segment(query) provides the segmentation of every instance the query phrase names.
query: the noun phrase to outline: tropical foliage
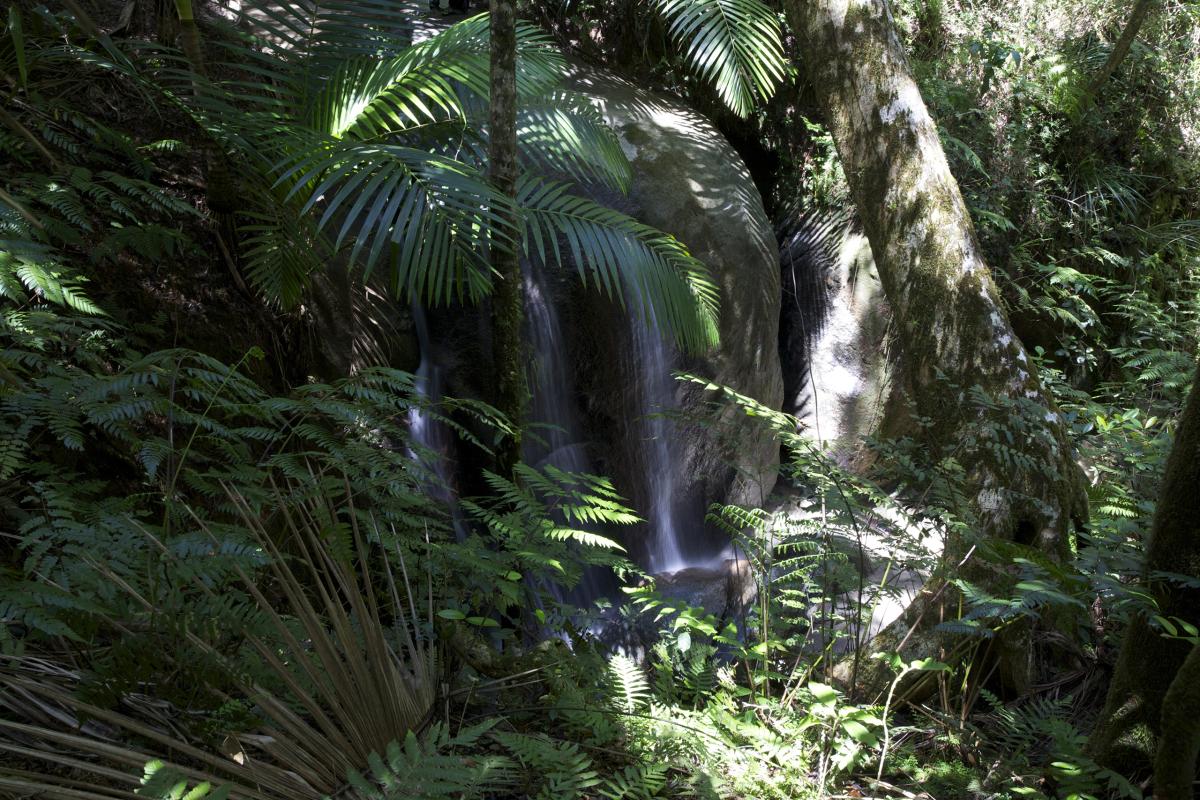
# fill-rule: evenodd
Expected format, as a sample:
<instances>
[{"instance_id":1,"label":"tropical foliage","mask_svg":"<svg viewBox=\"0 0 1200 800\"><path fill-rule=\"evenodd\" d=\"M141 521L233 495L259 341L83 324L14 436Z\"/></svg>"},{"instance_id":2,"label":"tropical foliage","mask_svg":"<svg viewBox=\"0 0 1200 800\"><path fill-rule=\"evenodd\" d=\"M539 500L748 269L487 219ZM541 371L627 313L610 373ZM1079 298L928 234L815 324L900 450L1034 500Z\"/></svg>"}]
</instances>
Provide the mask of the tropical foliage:
<instances>
[{"instance_id":1,"label":"tropical foliage","mask_svg":"<svg viewBox=\"0 0 1200 800\"><path fill-rule=\"evenodd\" d=\"M1106 74L1129 10L1110 0L956 4L925 0L889 4L1009 313L1058 409L951 383L929 364L930 380L972 412L958 439L934 450L920 438L929 416L858 442L853 464L824 450L793 417L704 376L721 314L749 314L718 295L718 280L684 242L627 214L629 131L615 130L573 77L581 60L602 63L651 90L676 93L709 115L744 154L781 232L811 238L814 263L837 256L833 235L856 223L835 143L812 106L795 41L776 6L756 0L581 0L521 3L516 48L520 180L511 198L488 183L489 25L486 13L452 19L384 0L17 3L0 23L0 795L18 797L189 800L553 798L1141 798L1151 791L1149 765L1118 765L1088 744L1120 641L1133 625L1192 648L1200 623L1158 606L1167 592L1200 592L1200 572L1181 554L1178 571L1144 571L1146 541L1200 345L1200 159L1200 21L1193 3L1156 2L1127 55ZM516 248L534 275L552 271L581 306L570 336L622 340L618 311L655 323L680 351L680 390L703 412L670 419L680 437L739 427L780 445L779 489L756 505L713 504L702 531L729 546L717 580L691 590L695 571L649 576L636 561L645 498L569 458L507 467L496 453L525 430L489 405L485 351L428 341L426 311L484 341L496 248ZM1028 455L1047 413L1060 414L1089 484L1090 513L1058 560L1031 541L984 539L965 464L983 452L1026 484L1064 480L1057 466ZM1020 698L1001 668L1014 642L1037 680ZM729 441L722 471L747 474L748 443ZM594 381L616 395L645 390L612 382L618 368Z\"/></svg>"}]
</instances>

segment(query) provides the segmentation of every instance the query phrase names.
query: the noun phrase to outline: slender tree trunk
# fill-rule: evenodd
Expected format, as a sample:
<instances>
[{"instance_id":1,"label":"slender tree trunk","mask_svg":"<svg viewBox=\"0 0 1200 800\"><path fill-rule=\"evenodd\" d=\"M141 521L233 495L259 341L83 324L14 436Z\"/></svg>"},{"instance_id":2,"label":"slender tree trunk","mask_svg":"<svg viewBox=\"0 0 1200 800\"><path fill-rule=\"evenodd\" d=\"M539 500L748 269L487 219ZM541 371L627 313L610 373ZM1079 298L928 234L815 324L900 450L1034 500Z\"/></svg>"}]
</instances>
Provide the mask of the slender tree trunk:
<instances>
[{"instance_id":1,"label":"slender tree trunk","mask_svg":"<svg viewBox=\"0 0 1200 800\"><path fill-rule=\"evenodd\" d=\"M525 393L522 348L523 294L518 242L504 243L492 240L489 256L494 273L495 287L492 297L493 356L497 379L497 408L509 418L517 434L503 444L498 454L498 465L502 474L509 475L520 457L520 431L524 415ZM516 96L516 52L515 7L513 0L490 0L491 50L489 152L489 178L495 189L509 198L514 198L517 175Z\"/></svg>"},{"instance_id":2,"label":"slender tree trunk","mask_svg":"<svg viewBox=\"0 0 1200 800\"><path fill-rule=\"evenodd\" d=\"M211 210L220 215L232 216L237 207L237 191L232 169L225 154L211 141L206 141L205 149L206 179L206 199ZM201 33L195 19L192 0L175 0L179 26L179 45L190 65L192 72L198 80L206 80L209 75L203 49ZM208 140L207 134L202 135Z\"/></svg>"},{"instance_id":3,"label":"slender tree trunk","mask_svg":"<svg viewBox=\"0 0 1200 800\"><path fill-rule=\"evenodd\" d=\"M235 213L238 208L238 188L228 156L206 132L202 132L206 199L216 225L215 238L217 247L236 287L243 293L251 294L238 267L238 233ZM178 35L179 45L189 63L193 76L193 91L199 93L199 81L208 79L208 73L200 31L195 19L192 0L174 0L178 18ZM169 28L163 27L159 32L169 36Z\"/></svg>"},{"instance_id":4,"label":"slender tree trunk","mask_svg":"<svg viewBox=\"0 0 1200 800\"><path fill-rule=\"evenodd\" d=\"M785 0L785 8L799 41L809 79L831 131L893 312L901 344L900 388L915 407L904 428L918 436L935 456L952 452L965 470L970 509L982 535L1035 546L1056 559L1066 556L1072 519L1086 515L1082 476L1072 460L1063 425L1023 347L1012 330L989 271L981 257L973 225L958 186L949 169L937 131L911 73L886 0ZM1008 678L1017 692L1028 679L1028 648L1000 647L1009 652ZM977 403L970 393L979 390L999 404ZM947 554L956 562L967 547L960 541ZM938 613L921 613L925 625L937 621Z\"/></svg>"},{"instance_id":5,"label":"slender tree trunk","mask_svg":"<svg viewBox=\"0 0 1200 800\"><path fill-rule=\"evenodd\" d=\"M1186 641L1166 638L1144 616L1132 620L1121 648L1105 708L1089 743L1092 754L1101 762L1127 775L1149 769L1158 741L1169 748L1183 746L1188 732L1177 727L1200 725L1200 712L1180 717L1178 711L1185 699L1194 709L1200 700L1200 680L1180 682L1180 669L1192 648ZM1182 574L1200 581L1200 376L1198 372L1167 464L1149 540L1144 569L1159 614L1200 625L1200 590L1155 578L1160 573ZM1170 706L1163 704L1166 697L1171 697Z\"/></svg>"},{"instance_id":6,"label":"slender tree trunk","mask_svg":"<svg viewBox=\"0 0 1200 800\"><path fill-rule=\"evenodd\" d=\"M1127 56L1142 26L1159 0L1136 0L1130 17L1118 40L1100 70L1094 75L1087 88L1087 96L1094 97L1111 77Z\"/></svg>"}]
</instances>

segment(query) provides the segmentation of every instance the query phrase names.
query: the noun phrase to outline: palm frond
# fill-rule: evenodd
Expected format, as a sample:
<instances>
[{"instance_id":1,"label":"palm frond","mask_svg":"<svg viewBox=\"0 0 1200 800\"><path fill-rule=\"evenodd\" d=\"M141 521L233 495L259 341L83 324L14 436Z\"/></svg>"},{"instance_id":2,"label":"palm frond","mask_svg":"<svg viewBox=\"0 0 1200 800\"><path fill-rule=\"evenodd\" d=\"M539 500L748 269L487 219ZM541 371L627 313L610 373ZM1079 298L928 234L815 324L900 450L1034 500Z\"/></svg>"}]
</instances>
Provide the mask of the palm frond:
<instances>
[{"instance_id":1,"label":"palm frond","mask_svg":"<svg viewBox=\"0 0 1200 800\"><path fill-rule=\"evenodd\" d=\"M197 633L184 634L193 647L227 669L228 684L235 685L265 723L260 735L234 736L241 755L234 760L211 752L134 715L90 704L72 692L78 676L63 673L48 677L30 657L0 657L0 753L58 766L21 772L0 766L0 788L42 792L41 796L89 798L131 796L138 783L127 776L164 754L176 760L169 767L187 780L229 787L230 797L248 800L313 800L337 793L351 776L425 723L437 683L433 653L417 629L430 621L419 619L402 557L368 541L381 541L381 532L360 530L352 504L344 509L330 496L297 505L283 486L275 496L295 555L286 557L244 497L232 492L229 499L241 515L241 526L268 560L268 582L283 599L266 596L258 579L237 566L236 573L273 632L269 641L251 632L245 638L269 674L273 688L252 681ZM151 612L154 605L106 564L95 560L92 565L112 586ZM100 790L61 771L63 765L104 779L115 791ZM144 532L166 558L175 558L170 548ZM197 576L196 587L209 596L214 591ZM204 522L194 518L201 531L216 539ZM82 725L84 719L95 720L101 727Z\"/></svg>"},{"instance_id":2,"label":"palm frond","mask_svg":"<svg viewBox=\"0 0 1200 800\"><path fill-rule=\"evenodd\" d=\"M360 261L368 275L386 254L392 262L394 285L434 303L447 301L465 287L472 299L483 295L491 284L484 255L486 246L504 246L514 238L501 211L509 201L495 192L478 172L464 163L417 149L389 144L317 139L278 166L277 187L291 186L286 197L304 199L302 214L316 208L322 212L316 224L322 232L338 223L333 247L340 247L353 232L352 261Z\"/></svg>"},{"instance_id":3,"label":"palm frond","mask_svg":"<svg viewBox=\"0 0 1200 800\"><path fill-rule=\"evenodd\" d=\"M354 59L344 62L321 90L304 116L307 125L336 137L349 136L364 139L408 132L415 126L446 120L465 119L471 98L486 102L489 91L489 30L487 17L482 15L463 21L391 59ZM542 97L561 81L566 62L547 37L533 26L522 24L517 28L517 84L521 97Z\"/></svg>"},{"instance_id":4,"label":"palm frond","mask_svg":"<svg viewBox=\"0 0 1200 800\"><path fill-rule=\"evenodd\" d=\"M250 29L252 46L277 59L299 66L306 84L311 87L317 87L348 58L385 58L396 54L412 44L414 5L386 0L254 0L240 4L235 28Z\"/></svg>"},{"instance_id":5,"label":"palm frond","mask_svg":"<svg viewBox=\"0 0 1200 800\"><path fill-rule=\"evenodd\" d=\"M784 75L785 63L781 41L781 29L775 12L758 0L654 0L656 7L667 21L670 35L684 50L689 65L703 79L713 84L723 102L739 116L749 115L756 98L768 98Z\"/></svg>"},{"instance_id":6,"label":"palm frond","mask_svg":"<svg viewBox=\"0 0 1200 800\"><path fill-rule=\"evenodd\" d=\"M536 101L524 104L518 111L518 144L525 161L545 174L560 174L580 183L599 182L623 193L627 192L632 178L631 167L615 133L607 124L598 109L582 94L557 90Z\"/></svg>"},{"instance_id":7,"label":"palm frond","mask_svg":"<svg viewBox=\"0 0 1200 800\"><path fill-rule=\"evenodd\" d=\"M234 61L229 66L254 77L227 84L224 88L259 101L263 107L283 112L313 129L337 137L366 138L394 133L434 120L463 117L464 95L487 99L489 67L489 23L487 15L479 15L456 24L415 45L403 36L390 43L386 51L370 47L364 51L353 26L346 36L339 34L322 38L320 58L312 54L313 43L296 35L278 39L284 44L273 46L256 38L245 44L228 45ZM517 80L521 96L538 97L560 83L566 62L549 37L534 26L522 23L517 30ZM276 34L287 34L298 21L275 4L252 4L264 18L278 20L281 15L291 23ZM346 6L352 19L360 0L338 0L322 5L327 16ZM395 24L412 26L410 21Z\"/></svg>"},{"instance_id":8,"label":"palm frond","mask_svg":"<svg viewBox=\"0 0 1200 800\"><path fill-rule=\"evenodd\" d=\"M570 261L585 283L589 281L609 297L624 301L626 287L632 290L642 312L687 350L699 352L715 345L719 339L717 320L719 309L718 292L704 265L692 256L680 241L617 211L571 193L567 184L525 177L518 186L517 201L523 212L526 228L526 250L541 260L567 263L558 238L565 240Z\"/></svg>"},{"instance_id":9,"label":"palm frond","mask_svg":"<svg viewBox=\"0 0 1200 800\"><path fill-rule=\"evenodd\" d=\"M305 217L290 214L285 206L276 212L270 209L244 212L245 222L238 227L243 236L242 251L246 276L250 283L268 302L277 304L285 309L293 308L301 299L312 275L325 268L327 263L321 256L325 249L316 246L310 231L305 230Z\"/></svg>"}]
</instances>

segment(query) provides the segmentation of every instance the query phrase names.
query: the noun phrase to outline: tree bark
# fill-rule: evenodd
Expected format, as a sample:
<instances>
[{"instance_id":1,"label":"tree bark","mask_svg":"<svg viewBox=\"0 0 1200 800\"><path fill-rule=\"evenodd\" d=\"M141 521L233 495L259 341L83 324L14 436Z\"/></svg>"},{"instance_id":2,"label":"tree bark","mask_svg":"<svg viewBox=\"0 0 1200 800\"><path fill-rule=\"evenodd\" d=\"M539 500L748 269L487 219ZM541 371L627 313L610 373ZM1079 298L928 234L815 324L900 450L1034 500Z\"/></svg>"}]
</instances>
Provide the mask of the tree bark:
<instances>
[{"instance_id":1,"label":"tree bark","mask_svg":"<svg viewBox=\"0 0 1200 800\"><path fill-rule=\"evenodd\" d=\"M492 297L493 356L497 381L497 408L508 417L515 433L500 446L497 459L499 472L509 477L520 456L520 431L524 416L525 392L522 352L523 295L518 242L502 242L494 237L488 249L495 285ZM508 198L514 198L517 176L517 149L516 116L517 109L515 5L513 0L489 0L491 39L490 56L489 178L495 189ZM517 229L511 210L503 210L501 216L509 230Z\"/></svg>"},{"instance_id":2,"label":"tree bark","mask_svg":"<svg viewBox=\"0 0 1200 800\"><path fill-rule=\"evenodd\" d=\"M228 217L221 221L220 228L229 228L232 233L237 234L232 218L238 207L236 182L226 155L202 132L204 138L206 199L211 210L219 217ZM197 80L208 80L208 71L204 54L201 34L194 16L192 0L175 0L179 26L179 44ZM240 285L242 279L234 274ZM199 94L199 88L195 86L194 91ZM236 236L230 241L236 242Z\"/></svg>"},{"instance_id":3,"label":"tree bark","mask_svg":"<svg viewBox=\"0 0 1200 800\"><path fill-rule=\"evenodd\" d=\"M1096 95L1128 55L1136 38L1153 7L1157 5L1158 0L1137 0L1130 17L1118 40L1100 70L1094 75L1087 88L1087 95L1090 99Z\"/></svg>"},{"instance_id":4,"label":"tree bark","mask_svg":"<svg viewBox=\"0 0 1200 800\"><path fill-rule=\"evenodd\" d=\"M1073 462L1060 417L1010 324L989 271L982 259L972 221L947 161L936 128L912 76L886 0L786 0L785 9L799 42L811 84L835 142L853 198L859 211L895 321L901 345L899 388L914 408L896 432L914 433L936 458L952 452L964 469L971 514L981 535L1035 546L1053 558L1066 557L1072 520L1085 518L1086 504L1081 473ZM1017 692L1027 667L1010 664ZM967 548L960 541L947 552L952 564ZM978 402L971 393L979 390L997 403ZM939 614L922 613L927 625Z\"/></svg>"},{"instance_id":5,"label":"tree bark","mask_svg":"<svg viewBox=\"0 0 1200 800\"><path fill-rule=\"evenodd\" d=\"M1104 710L1088 746L1099 762L1128 775L1146 771L1152 762L1158 740L1169 747L1183 744L1174 740L1183 734L1178 730L1167 731L1168 722L1179 722L1176 705L1183 700L1179 696L1168 708L1163 699L1183 692L1200 693L1200 680L1171 689L1191 648L1187 642L1162 636L1145 616L1132 619L1120 652ZM1160 579L1161 573L1181 574L1200 580L1200 386L1200 375L1198 371L1169 456L1149 539L1144 570L1159 614L1200 625L1200 590ZM1193 726L1200 722L1200 714L1193 714L1182 721Z\"/></svg>"},{"instance_id":6,"label":"tree bark","mask_svg":"<svg viewBox=\"0 0 1200 800\"><path fill-rule=\"evenodd\" d=\"M1195 796L1193 792L1197 771L1197 759L1200 754L1200 645L1194 645L1177 673L1165 698L1162 715L1163 735L1158 746L1154 769L1154 800L1192 800Z\"/></svg>"}]
</instances>

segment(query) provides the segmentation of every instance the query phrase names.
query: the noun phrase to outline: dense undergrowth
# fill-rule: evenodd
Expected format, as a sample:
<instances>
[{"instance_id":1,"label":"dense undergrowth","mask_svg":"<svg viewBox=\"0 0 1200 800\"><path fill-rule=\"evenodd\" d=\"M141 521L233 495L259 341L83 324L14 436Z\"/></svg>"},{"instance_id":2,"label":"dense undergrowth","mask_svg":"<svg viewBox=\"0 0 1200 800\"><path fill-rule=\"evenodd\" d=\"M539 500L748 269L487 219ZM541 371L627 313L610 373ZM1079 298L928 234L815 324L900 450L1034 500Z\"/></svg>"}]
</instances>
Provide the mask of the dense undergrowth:
<instances>
[{"instance_id":1,"label":"dense undergrowth","mask_svg":"<svg viewBox=\"0 0 1200 800\"><path fill-rule=\"evenodd\" d=\"M393 92L357 121L280 105L270 81L298 90L295 76L211 18L205 73L192 56L137 36L110 36L79 13L14 4L0 34L2 190L0 205L0 792L12 797L461 798L1141 797L1143 775L1121 776L1096 764L1085 749L1122 626L1149 601L1137 585L1145 534L1200 337L1200 235L1195 223L1198 70L1195 7L1168 4L1129 63L1098 96L1080 94L1120 15L1111 3L970 7L927 1L897 6L927 95L1024 339L1036 346L1091 482L1091 517L1064 565L1020 545L970 548L971 569L938 561L946 540L972 542L957 451L926 453L911 439L872 441L876 472L846 473L796 433L795 421L717 386L712 400L741 407L781 440L787 507L711 509L747 564L738 602L718 616L658 592L610 535L639 519L604 478L522 466L511 476L480 470L478 496L452 498L437 459L412 437L413 420L435 418L484 454L513 430L483 402L425 399L412 373L376 364L328 381L290 363L319 326L311 307L326 260L392 267L387 284L427 298L486 293L482 151L475 125L479 83L483 23L473 19L418 52L401 49L377 84ZM564 223L567 183L529 180L523 196L540 251L583 248L597 265L588 280L642 285L681 342L701 343L716 307L701 266L675 241L582 199ZM627 183L627 166L593 113L557 91L558 56L543 35L527 29L530 161L560 179ZM788 87L754 112L755 85L725 90L781 159L779 170L820 205L845 203L832 146L817 125L783 129L799 91ZM911 659L876 649L871 619L886 605L906 602L901 574L932 575L926 592L959 592L958 616L941 620L935 656ZM962 442L1020 460L1025 407L976 393L979 423ZM994 671L998 629L1037 628L1035 695L1013 698ZM535 8L556 30L603 44L614 4L572 4L568 19ZM576 609L571 592L592 568L615 570L627 587L618 608ZM709 90L688 78L664 34L650 75L706 104ZM400 125L392 171L364 169L375 130ZM210 190L223 159L243 178L233 213ZM410 252L367 229L389 214L388 224L429 238ZM595 632L610 626L638 631L639 647L615 651ZM306 69L346 56L333 38L314 44ZM1193 620L1161 620L1164 635L1194 636ZM882 567L882 579L865 583L865 560ZM882 692L854 692L871 672ZM187 306L228 304L228 317ZM411 179L411 194L382 192ZM188 330L218 320L221 333Z\"/></svg>"}]
</instances>

